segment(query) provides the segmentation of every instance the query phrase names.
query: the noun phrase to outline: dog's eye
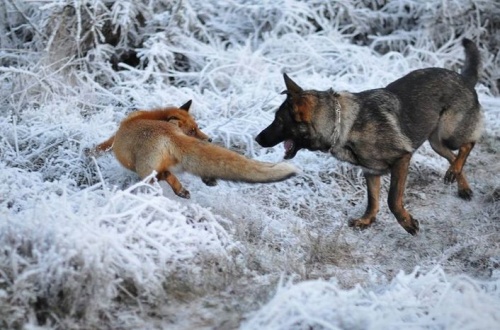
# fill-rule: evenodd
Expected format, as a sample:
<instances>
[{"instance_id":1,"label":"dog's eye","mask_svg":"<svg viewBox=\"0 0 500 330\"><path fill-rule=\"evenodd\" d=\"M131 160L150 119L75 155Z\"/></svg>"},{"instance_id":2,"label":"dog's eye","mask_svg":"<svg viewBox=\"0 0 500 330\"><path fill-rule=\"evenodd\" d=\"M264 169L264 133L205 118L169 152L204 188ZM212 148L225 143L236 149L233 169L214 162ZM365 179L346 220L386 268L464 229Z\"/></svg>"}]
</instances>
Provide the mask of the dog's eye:
<instances>
[{"instance_id":1,"label":"dog's eye","mask_svg":"<svg viewBox=\"0 0 500 330\"><path fill-rule=\"evenodd\" d=\"M194 136L196 132L196 129L192 128L188 133L189 136Z\"/></svg>"}]
</instances>

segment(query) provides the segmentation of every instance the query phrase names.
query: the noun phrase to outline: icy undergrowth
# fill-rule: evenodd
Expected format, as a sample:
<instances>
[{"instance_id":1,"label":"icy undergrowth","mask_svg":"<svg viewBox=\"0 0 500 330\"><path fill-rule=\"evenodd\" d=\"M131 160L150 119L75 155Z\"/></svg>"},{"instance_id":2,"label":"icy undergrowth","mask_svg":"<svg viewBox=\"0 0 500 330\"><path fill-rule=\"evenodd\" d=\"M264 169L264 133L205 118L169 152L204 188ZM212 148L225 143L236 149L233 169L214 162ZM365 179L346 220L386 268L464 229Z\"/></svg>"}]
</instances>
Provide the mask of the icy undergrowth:
<instances>
[{"instance_id":1,"label":"icy undergrowth","mask_svg":"<svg viewBox=\"0 0 500 330\"><path fill-rule=\"evenodd\" d=\"M447 329L487 329L500 322L498 311L500 307L498 289L500 278L490 282L479 282L464 276L450 278L439 267L423 274L416 270L410 274L398 274L388 285L367 289L358 286L349 290L342 290L335 281L308 281L295 284L281 284L272 300L257 312L243 325L242 329L359 329L400 329L404 328ZM480 305L481 313L476 312Z\"/></svg>"}]
</instances>

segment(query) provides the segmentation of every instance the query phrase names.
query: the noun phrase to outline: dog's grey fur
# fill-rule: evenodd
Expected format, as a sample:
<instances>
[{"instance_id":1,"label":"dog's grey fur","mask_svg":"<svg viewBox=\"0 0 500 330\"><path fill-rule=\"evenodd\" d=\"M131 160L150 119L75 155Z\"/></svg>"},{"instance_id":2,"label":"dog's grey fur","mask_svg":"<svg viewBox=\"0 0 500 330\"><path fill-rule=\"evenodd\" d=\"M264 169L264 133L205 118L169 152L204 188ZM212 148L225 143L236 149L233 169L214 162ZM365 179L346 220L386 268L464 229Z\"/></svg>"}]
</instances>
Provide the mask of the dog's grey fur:
<instances>
[{"instance_id":1,"label":"dog's grey fur","mask_svg":"<svg viewBox=\"0 0 500 330\"><path fill-rule=\"evenodd\" d=\"M277 111L274 121L256 137L256 142L265 147L270 147L284 141L286 150L285 159L293 158L299 149L327 151L337 158L363 168L368 186L368 208L363 217L352 221L351 225L364 228L372 223L378 210L378 197L380 185L380 175L391 172L391 188L389 194L389 206L401 225L411 234L417 234L420 225L403 207L402 198L410 157L427 139L435 151L450 162L450 168L445 177L446 182L458 181L459 196L469 200L473 194L461 170L469 153L480 136L482 129L482 114L474 87L478 80L480 64L480 54L475 44L470 39L463 39L466 56L465 63L461 74L443 68L429 68L416 70L382 88L355 93L327 91L304 90L284 74L287 98ZM452 151L459 149L456 156Z\"/></svg>"}]
</instances>

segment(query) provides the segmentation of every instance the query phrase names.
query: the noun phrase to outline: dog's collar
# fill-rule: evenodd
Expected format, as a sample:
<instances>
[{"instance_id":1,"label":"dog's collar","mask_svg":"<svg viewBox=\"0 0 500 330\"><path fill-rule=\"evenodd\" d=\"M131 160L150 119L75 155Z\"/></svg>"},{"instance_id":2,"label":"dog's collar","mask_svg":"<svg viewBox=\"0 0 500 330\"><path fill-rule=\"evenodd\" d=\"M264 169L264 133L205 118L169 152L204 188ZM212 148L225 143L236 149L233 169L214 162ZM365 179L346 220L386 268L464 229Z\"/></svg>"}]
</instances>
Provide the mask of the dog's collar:
<instances>
[{"instance_id":1,"label":"dog's collar","mask_svg":"<svg viewBox=\"0 0 500 330\"><path fill-rule=\"evenodd\" d=\"M335 146L338 141L340 137L341 131L340 133L341 127L341 105L338 99L338 97L341 95L333 91L333 89L330 89L330 93L335 103L334 109L336 118L336 123L335 123L332 135L332 147Z\"/></svg>"},{"instance_id":2,"label":"dog's collar","mask_svg":"<svg viewBox=\"0 0 500 330\"><path fill-rule=\"evenodd\" d=\"M332 89L330 89L329 92L333 98L335 102L335 109L334 107L336 117L338 118L338 124L340 124L341 118L341 106L339 101L338 98L341 95Z\"/></svg>"},{"instance_id":3,"label":"dog's collar","mask_svg":"<svg viewBox=\"0 0 500 330\"><path fill-rule=\"evenodd\" d=\"M341 106L339 101L336 96L334 99L336 104L335 105L335 112L336 116L338 119L338 125L340 125L341 121Z\"/></svg>"}]
</instances>

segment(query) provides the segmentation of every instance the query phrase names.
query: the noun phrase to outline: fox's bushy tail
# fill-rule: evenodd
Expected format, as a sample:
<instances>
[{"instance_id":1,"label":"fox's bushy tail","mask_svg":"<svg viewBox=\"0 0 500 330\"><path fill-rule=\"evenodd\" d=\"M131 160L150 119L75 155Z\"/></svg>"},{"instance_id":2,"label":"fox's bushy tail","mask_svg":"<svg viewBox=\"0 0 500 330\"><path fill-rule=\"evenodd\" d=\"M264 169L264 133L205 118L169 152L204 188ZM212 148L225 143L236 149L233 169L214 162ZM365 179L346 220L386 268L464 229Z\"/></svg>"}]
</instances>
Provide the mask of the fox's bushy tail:
<instances>
[{"instance_id":1,"label":"fox's bushy tail","mask_svg":"<svg viewBox=\"0 0 500 330\"><path fill-rule=\"evenodd\" d=\"M462 40L462 44L465 50L465 57L464 66L462 67L461 74L464 78L468 86L472 88L477 84L479 77L479 72L481 64L481 60L479 51L475 43L469 39L465 38Z\"/></svg>"},{"instance_id":2,"label":"fox's bushy tail","mask_svg":"<svg viewBox=\"0 0 500 330\"><path fill-rule=\"evenodd\" d=\"M186 171L204 178L209 178L240 182L255 183L265 183L282 181L296 175L300 172L295 166L287 163L270 163L253 160L228 149L206 142L196 141L196 144L190 144L194 147L183 154L181 164Z\"/></svg>"}]
</instances>

